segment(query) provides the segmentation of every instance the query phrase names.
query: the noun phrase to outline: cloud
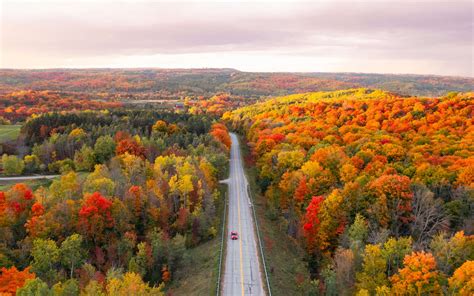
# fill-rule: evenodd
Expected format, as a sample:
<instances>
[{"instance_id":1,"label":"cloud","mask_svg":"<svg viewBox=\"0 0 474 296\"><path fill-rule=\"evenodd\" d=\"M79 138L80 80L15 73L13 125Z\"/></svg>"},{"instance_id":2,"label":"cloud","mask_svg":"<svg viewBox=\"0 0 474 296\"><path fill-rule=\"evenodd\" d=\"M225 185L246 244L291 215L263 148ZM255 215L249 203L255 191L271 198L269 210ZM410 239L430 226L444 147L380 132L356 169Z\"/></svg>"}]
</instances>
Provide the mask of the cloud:
<instances>
[{"instance_id":1,"label":"cloud","mask_svg":"<svg viewBox=\"0 0 474 296\"><path fill-rule=\"evenodd\" d=\"M36 62L49 63L53 66L69 65L72 60L85 62L100 59L113 63L118 58L139 56L146 57L186 55L219 55L223 58L234 54L259 56L265 53L270 56L298 60L329 60L339 70L338 61L348 64L348 68L359 65L361 73L365 71L359 60L371 63L367 68L380 67L382 61L418 62L433 69L447 66L456 67L447 72L472 76L473 14L473 4L469 1L425 1L413 2L365 1L347 2L343 1L287 2L270 3L266 1L260 2L160 2L148 1L139 3L102 1L98 2L75 1L71 4L55 2L48 3L8 2L3 6L2 21L2 67L25 67L28 62L34 67ZM223 67L236 62L231 60L220 59ZM244 60L242 65L235 65L240 69L248 67ZM292 71L291 66L285 64L284 71ZM391 69L379 69L378 72L391 72ZM404 72L411 72L409 67Z\"/></svg>"}]
</instances>

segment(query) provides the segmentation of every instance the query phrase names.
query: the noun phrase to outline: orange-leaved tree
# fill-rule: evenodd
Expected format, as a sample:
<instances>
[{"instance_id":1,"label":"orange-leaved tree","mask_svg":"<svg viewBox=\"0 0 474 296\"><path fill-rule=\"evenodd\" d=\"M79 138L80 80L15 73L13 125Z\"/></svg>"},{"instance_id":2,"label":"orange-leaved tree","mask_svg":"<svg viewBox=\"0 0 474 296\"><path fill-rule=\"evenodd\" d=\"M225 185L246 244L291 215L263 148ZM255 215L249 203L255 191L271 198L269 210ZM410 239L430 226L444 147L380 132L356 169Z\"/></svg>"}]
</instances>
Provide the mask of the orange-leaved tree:
<instances>
[{"instance_id":1,"label":"orange-leaved tree","mask_svg":"<svg viewBox=\"0 0 474 296\"><path fill-rule=\"evenodd\" d=\"M435 258L431 253L419 252L414 252L411 254L404 257L404 268L400 269L398 273L394 275L390 278L392 283L392 292L396 295L442 295L441 281L442 277L437 268Z\"/></svg>"},{"instance_id":2,"label":"orange-leaved tree","mask_svg":"<svg viewBox=\"0 0 474 296\"><path fill-rule=\"evenodd\" d=\"M229 149L230 149L231 145L231 140L227 129L224 124L218 123L214 123L212 126L210 133L217 141L221 143Z\"/></svg>"},{"instance_id":3,"label":"orange-leaved tree","mask_svg":"<svg viewBox=\"0 0 474 296\"><path fill-rule=\"evenodd\" d=\"M30 267L25 268L23 271L19 271L15 266L8 268L2 267L0 270L1 271L0 278L0 295L14 295L17 289L23 287L25 283L28 279L35 279L35 274L29 271Z\"/></svg>"},{"instance_id":4,"label":"orange-leaved tree","mask_svg":"<svg viewBox=\"0 0 474 296\"><path fill-rule=\"evenodd\" d=\"M449 284L450 292L454 295L459 295L463 296L474 295L474 261L468 260L462 265L457 269L454 272L453 276L449 280Z\"/></svg>"}]
</instances>

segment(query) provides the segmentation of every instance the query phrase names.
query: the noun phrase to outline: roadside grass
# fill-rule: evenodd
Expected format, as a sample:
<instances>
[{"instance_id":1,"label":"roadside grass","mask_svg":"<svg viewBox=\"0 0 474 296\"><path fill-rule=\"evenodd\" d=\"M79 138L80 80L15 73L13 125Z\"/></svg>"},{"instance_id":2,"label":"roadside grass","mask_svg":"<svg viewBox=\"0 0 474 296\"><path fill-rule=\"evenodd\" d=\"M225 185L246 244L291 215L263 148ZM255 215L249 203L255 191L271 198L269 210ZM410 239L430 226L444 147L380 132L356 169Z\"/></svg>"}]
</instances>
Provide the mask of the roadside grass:
<instances>
[{"instance_id":1,"label":"roadside grass","mask_svg":"<svg viewBox=\"0 0 474 296\"><path fill-rule=\"evenodd\" d=\"M172 283L167 289L167 295L215 295L217 276L217 268L219 256L220 242L220 237L216 237L210 241L206 242L186 251L186 254L182 264L174 276L175 277Z\"/></svg>"},{"instance_id":2,"label":"roadside grass","mask_svg":"<svg viewBox=\"0 0 474 296\"><path fill-rule=\"evenodd\" d=\"M305 294L298 282L303 282L309 278L309 274L307 269L306 264L303 260L305 254L303 249L280 228L280 224L278 220L271 220L266 209L264 197L260 193L256 183L256 176L257 172L255 167L249 167L245 162L245 170L251 191L253 195L254 203L262 240L266 265L270 283L272 295L303 295ZM244 139L240 138L241 147L244 158L249 154L249 150Z\"/></svg>"},{"instance_id":3,"label":"roadside grass","mask_svg":"<svg viewBox=\"0 0 474 296\"><path fill-rule=\"evenodd\" d=\"M20 132L21 126L22 125L0 125L0 143L4 143L10 141L16 140L18 137Z\"/></svg>"},{"instance_id":4,"label":"roadside grass","mask_svg":"<svg viewBox=\"0 0 474 296\"><path fill-rule=\"evenodd\" d=\"M187 249L181 265L176 273L172 282L166 289L166 295L215 295L216 293L219 268L219 261L221 244L222 228L222 216L227 196L227 185L220 185L221 196L225 196L220 201L216 207L216 214L218 218L217 229L217 233L216 237L209 241L201 244L193 248ZM222 273L225 267L222 264ZM225 256L221 259L225 262ZM225 251L225 244L223 250Z\"/></svg>"}]
</instances>

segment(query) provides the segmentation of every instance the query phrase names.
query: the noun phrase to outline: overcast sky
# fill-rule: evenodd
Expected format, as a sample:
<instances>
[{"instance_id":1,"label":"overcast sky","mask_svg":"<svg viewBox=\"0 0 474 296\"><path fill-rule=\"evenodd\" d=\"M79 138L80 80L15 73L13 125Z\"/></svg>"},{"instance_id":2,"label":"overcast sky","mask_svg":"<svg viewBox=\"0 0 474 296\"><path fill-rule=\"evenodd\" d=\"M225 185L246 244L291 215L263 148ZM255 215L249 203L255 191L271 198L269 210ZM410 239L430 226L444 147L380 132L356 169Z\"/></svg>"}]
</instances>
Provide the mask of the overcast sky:
<instances>
[{"instance_id":1,"label":"overcast sky","mask_svg":"<svg viewBox=\"0 0 474 296\"><path fill-rule=\"evenodd\" d=\"M386 73L404 73L473 76L473 2L457 0L443 1L418 0L378 1L374 0L358 1L321 0L308 2L292 1L151 1L69 0L43 1L0 0L1 17L0 28L0 68L112 67L150 67L175 68L228 67L246 71L367 72Z\"/></svg>"}]
</instances>

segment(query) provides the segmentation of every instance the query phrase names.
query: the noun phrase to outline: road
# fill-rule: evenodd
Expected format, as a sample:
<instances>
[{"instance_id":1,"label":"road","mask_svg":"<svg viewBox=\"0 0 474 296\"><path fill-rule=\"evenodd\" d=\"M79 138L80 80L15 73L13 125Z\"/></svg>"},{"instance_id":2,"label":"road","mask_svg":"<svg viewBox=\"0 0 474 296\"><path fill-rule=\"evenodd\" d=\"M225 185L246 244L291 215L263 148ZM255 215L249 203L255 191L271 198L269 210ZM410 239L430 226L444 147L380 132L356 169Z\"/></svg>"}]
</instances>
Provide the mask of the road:
<instances>
[{"instance_id":1,"label":"road","mask_svg":"<svg viewBox=\"0 0 474 296\"><path fill-rule=\"evenodd\" d=\"M238 140L235 134L231 133L232 146L231 148L230 171L229 179L227 181L229 188L229 198L227 236L227 246L225 262L225 269L223 278L222 295L228 296L243 295L265 295L257 248L257 241L254 229L253 213L249 196L247 190L247 181L244 173ZM230 231L237 231L239 235L239 240L230 240Z\"/></svg>"},{"instance_id":2,"label":"road","mask_svg":"<svg viewBox=\"0 0 474 296\"><path fill-rule=\"evenodd\" d=\"M31 176L25 176L7 177L0 177L0 181L21 181L39 179L51 179L61 176L59 175L35 175Z\"/></svg>"}]
</instances>

